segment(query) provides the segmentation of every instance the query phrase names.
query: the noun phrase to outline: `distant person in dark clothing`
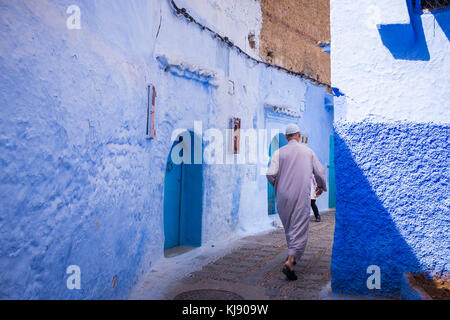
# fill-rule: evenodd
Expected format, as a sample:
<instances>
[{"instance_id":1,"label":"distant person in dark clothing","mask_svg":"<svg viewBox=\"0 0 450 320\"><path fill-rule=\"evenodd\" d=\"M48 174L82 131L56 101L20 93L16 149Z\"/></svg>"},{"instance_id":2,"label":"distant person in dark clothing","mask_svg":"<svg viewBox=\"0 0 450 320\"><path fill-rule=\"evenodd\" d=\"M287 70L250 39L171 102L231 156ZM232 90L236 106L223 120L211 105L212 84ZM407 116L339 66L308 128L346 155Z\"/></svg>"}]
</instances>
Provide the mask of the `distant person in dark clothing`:
<instances>
[{"instance_id":1,"label":"distant person in dark clothing","mask_svg":"<svg viewBox=\"0 0 450 320\"><path fill-rule=\"evenodd\" d=\"M311 206L315 216L316 222L321 222L321 216L320 216L318 208L316 204L316 199L318 198L317 191L317 184L315 179L314 176L312 176L311 181Z\"/></svg>"}]
</instances>

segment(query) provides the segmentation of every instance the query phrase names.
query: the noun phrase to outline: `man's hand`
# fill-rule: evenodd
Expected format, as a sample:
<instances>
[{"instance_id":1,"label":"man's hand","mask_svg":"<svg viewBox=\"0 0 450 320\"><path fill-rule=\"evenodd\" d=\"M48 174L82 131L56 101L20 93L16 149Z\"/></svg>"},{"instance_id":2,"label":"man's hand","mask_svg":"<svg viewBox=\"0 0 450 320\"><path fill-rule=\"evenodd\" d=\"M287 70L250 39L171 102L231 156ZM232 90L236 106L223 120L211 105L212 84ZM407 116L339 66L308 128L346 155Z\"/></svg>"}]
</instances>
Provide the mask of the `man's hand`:
<instances>
[{"instance_id":1,"label":"man's hand","mask_svg":"<svg viewBox=\"0 0 450 320\"><path fill-rule=\"evenodd\" d=\"M323 189L319 188L316 188L316 197L318 197L323 193Z\"/></svg>"}]
</instances>

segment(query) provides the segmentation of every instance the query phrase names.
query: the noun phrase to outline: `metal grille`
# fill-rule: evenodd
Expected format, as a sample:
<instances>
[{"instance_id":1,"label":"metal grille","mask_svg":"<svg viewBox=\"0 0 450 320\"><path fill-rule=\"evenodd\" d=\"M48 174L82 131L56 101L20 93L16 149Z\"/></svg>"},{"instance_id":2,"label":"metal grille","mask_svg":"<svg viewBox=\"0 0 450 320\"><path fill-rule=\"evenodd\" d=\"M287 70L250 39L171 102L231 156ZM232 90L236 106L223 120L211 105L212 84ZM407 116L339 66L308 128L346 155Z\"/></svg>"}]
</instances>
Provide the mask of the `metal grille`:
<instances>
[{"instance_id":1,"label":"metal grille","mask_svg":"<svg viewBox=\"0 0 450 320\"><path fill-rule=\"evenodd\" d=\"M440 10L446 8L450 6L450 0L415 0L417 1L421 1L421 7L423 11L429 11Z\"/></svg>"}]
</instances>

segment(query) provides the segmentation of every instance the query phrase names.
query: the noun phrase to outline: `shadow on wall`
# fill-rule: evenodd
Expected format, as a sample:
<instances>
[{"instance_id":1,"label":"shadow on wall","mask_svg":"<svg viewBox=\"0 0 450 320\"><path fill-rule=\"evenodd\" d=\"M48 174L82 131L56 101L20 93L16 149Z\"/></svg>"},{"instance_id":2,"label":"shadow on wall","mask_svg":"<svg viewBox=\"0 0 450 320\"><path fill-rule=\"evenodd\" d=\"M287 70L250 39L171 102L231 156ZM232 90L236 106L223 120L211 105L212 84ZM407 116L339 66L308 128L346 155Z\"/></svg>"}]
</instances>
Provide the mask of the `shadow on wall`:
<instances>
[{"instance_id":1,"label":"shadow on wall","mask_svg":"<svg viewBox=\"0 0 450 320\"><path fill-rule=\"evenodd\" d=\"M406 0L410 19L410 24L399 24L379 25L378 29L382 42L389 50L395 59L429 61L430 59L430 55L427 44L420 15L415 13L414 10L412 0Z\"/></svg>"},{"instance_id":2,"label":"shadow on wall","mask_svg":"<svg viewBox=\"0 0 450 320\"><path fill-rule=\"evenodd\" d=\"M335 294L343 294L372 297L399 297L402 276L405 271L415 272L419 270L419 263L416 257L398 230L390 214L373 190L360 167L355 161L345 140L335 131L335 154L337 196L336 213L336 222L331 270L332 274L332 289ZM371 264L379 267L381 271L381 290L367 288L367 280L371 274L366 271Z\"/></svg>"},{"instance_id":3,"label":"shadow on wall","mask_svg":"<svg viewBox=\"0 0 450 320\"><path fill-rule=\"evenodd\" d=\"M433 15L436 20L436 21L443 31L449 41L450 41L450 10L448 7L446 10L442 10L434 12L433 11Z\"/></svg>"},{"instance_id":4,"label":"shadow on wall","mask_svg":"<svg viewBox=\"0 0 450 320\"><path fill-rule=\"evenodd\" d=\"M450 235L450 203L448 199L450 180L450 152L448 145L450 138L450 126L427 123L396 122L392 123L377 123L365 121L357 123L335 123L335 156L337 195L336 224L332 263L332 287L334 292L354 295L398 297L400 293L401 280L404 272L416 273L421 272L439 276L450 273L448 233ZM367 268L373 264L381 268L381 290L369 290L366 284L368 279Z\"/></svg>"}]
</instances>

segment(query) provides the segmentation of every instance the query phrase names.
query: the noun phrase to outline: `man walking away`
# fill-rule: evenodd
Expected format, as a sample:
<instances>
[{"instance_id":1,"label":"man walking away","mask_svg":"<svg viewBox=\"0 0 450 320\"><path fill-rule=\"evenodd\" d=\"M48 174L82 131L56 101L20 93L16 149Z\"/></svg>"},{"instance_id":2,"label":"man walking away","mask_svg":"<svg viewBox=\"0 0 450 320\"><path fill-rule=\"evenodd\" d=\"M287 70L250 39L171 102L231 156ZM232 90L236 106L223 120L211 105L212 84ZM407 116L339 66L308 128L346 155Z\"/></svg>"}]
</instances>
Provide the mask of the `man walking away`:
<instances>
[{"instance_id":1,"label":"man walking away","mask_svg":"<svg viewBox=\"0 0 450 320\"><path fill-rule=\"evenodd\" d=\"M288 144L275 152L272 157L270 165L266 175L269 182L274 186L276 199L277 209L285 231L286 238L288 249L288 258L282 271L286 275L289 280L298 280L294 270L295 259L299 260L303 254L307 243L308 237L310 213L311 181L311 176L314 175L317 183L316 195L320 195L323 191L327 191L325 170L312 150L306 146L300 144L300 130L298 126L294 124L290 124L286 129L286 136Z\"/></svg>"}]
</instances>

